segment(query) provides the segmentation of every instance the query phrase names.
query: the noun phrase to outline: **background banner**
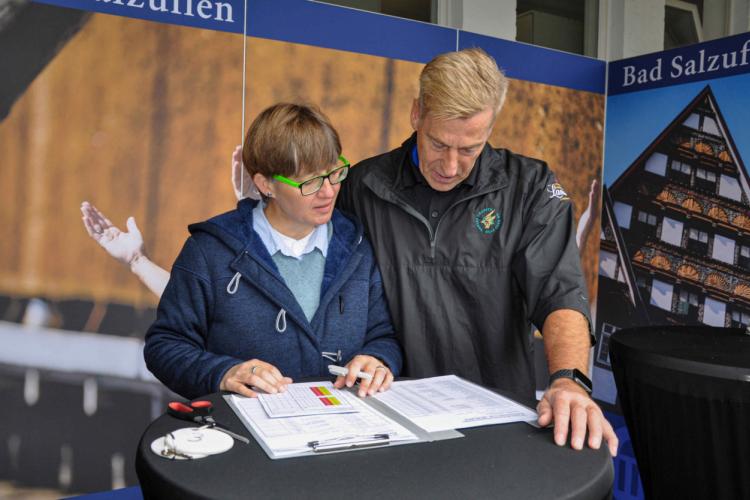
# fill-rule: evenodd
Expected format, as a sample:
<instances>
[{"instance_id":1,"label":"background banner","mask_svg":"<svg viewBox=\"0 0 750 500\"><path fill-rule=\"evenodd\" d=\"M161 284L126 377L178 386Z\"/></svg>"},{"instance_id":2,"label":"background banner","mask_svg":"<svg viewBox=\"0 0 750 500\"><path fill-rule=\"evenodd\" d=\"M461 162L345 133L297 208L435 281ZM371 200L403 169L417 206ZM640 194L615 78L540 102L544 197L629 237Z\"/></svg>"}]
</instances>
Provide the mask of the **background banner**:
<instances>
[{"instance_id":1,"label":"background banner","mask_svg":"<svg viewBox=\"0 0 750 500\"><path fill-rule=\"evenodd\" d=\"M609 361L608 346L610 335L617 329L642 325L699 325L745 327L750 323L750 185L744 159L750 158L750 136L747 129L750 118L750 67L746 58L750 33L609 64L609 75L601 243L599 258L599 294L596 324L598 341L594 359L594 396L615 408L617 395ZM615 489L622 498L642 498L637 469L624 423L617 418L622 443Z\"/></svg>"},{"instance_id":2,"label":"background banner","mask_svg":"<svg viewBox=\"0 0 750 500\"><path fill-rule=\"evenodd\" d=\"M234 0L110 0L64 0L41 3L18 2L0 25L1 74L13 76L0 82L1 205L0 282L0 394L8 406L9 423L0 427L0 478L20 485L53 488L66 493L83 493L137 484L134 469L135 444L148 423L163 411L171 395L145 368L142 357L143 336L154 318L158 298L89 237L81 221L80 202L89 200L121 230L133 215L152 261L168 270L187 236L186 225L234 208L236 201L231 182L230 157L248 125L260 110L280 100L317 103L340 132L345 154L352 163L396 147L412 133L408 116L423 63L439 53L467 46L483 46L512 79L506 104L489 142L548 162L573 200L577 219L589 211L579 239L591 298L596 297L596 267L598 219L603 140L605 66L604 62L430 25L306 1L247 0L247 30L244 26L245 3Z\"/></svg>"}]
</instances>

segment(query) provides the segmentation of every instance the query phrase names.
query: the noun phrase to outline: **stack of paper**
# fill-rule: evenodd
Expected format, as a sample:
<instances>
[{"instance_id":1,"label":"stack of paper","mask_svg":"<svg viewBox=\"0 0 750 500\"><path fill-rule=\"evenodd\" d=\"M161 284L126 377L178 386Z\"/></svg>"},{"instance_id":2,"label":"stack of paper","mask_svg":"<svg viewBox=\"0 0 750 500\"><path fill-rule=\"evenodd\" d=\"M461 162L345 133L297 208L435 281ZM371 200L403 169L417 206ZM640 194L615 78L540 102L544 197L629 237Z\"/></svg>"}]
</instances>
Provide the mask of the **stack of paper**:
<instances>
[{"instance_id":1,"label":"stack of paper","mask_svg":"<svg viewBox=\"0 0 750 500\"><path fill-rule=\"evenodd\" d=\"M279 458L368 447L449 439L463 436L454 429L520 421L531 422L537 420L536 412L513 401L453 375L415 380L394 382L389 390L372 397L359 398L349 390L336 390L330 382L290 384L284 393L248 398L236 395L224 396L270 458Z\"/></svg>"},{"instance_id":2,"label":"stack of paper","mask_svg":"<svg viewBox=\"0 0 750 500\"><path fill-rule=\"evenodd\" d=\"M338 396L342 405L352 409L347 413L331 413L296 416L280 418L271 418L266 412L260 400L233 395L230 402L244 422L249 425L258 442L264 447L271 458L280 458L310 453L321 449L345 448L350 445L366 444L371 445L387 445L396 442L417 440L417 436L408 430L361 401L355 395L342 391ZM317 386L333 386L318 383ZM296 384L303 387L309 384Z\"/></svg>"},{"instance_id":3,"label":"stack of paper","mask_svg":"<svg viewBox=\"0 0 750 500\"><path fill-rule=\"evenodd\" d=\"M374 397L426 431L431 432L513 422L531 422L537 419L536 412L520 404L458 377L454 375L450 375L407 381L393 382L391 389Z\"/></svg>"}]
</instances>

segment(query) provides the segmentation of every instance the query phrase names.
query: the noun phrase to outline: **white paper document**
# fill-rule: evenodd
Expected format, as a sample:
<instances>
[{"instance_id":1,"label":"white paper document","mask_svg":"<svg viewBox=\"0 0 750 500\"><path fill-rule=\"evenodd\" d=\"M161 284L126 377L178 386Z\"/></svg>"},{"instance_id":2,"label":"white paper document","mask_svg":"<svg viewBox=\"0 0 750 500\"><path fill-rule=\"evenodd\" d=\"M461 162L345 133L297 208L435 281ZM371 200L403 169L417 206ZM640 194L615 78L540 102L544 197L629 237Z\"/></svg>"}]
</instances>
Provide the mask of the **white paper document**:
<instances>
[{"instance_id":1,"label":"white paper document","mask_svg":"<svg viewBox=\"0 0 750 500\"><path fill-rule=\"evenodd\" d=\"M345 393L334 388L332 382L313 382L309 383L298 383L288 385L285 392L274 394L259 394L258 399L269 417L273 418L310 415L344 413L349 413L357 411L349 401L344 397Z\"/></svg>"},{"instance_id":2,"label":"white paper document","mask_svg":"<svg viewBox=\"0 0 750 500\"><path fill-rule=\"evenodd\" d=\"M453 375L395 382L388 391L373 396L421 428L429 432L464 428L503 423L536 421L537 416L536 412L516 402Z\"/></svg>"},{"instance_id":3,"label":"white paper document","mask_svg":"<svg viewBox=\"0 0 750 500\"><path fill-rule=\"evenodd\" d=\"M233 395L230 400L243 421L250 426L254 434L271 458L280 458L298 455L314 451L312 444L329 445L335 446L359 443L386 444L402 441L416 441L418 437L405 428L359 400L355 395L341 391L341 397L357 411L353 413L345 413L301 416L282 418L269 418L258 399Z\"/></svg>"}]
</instances>

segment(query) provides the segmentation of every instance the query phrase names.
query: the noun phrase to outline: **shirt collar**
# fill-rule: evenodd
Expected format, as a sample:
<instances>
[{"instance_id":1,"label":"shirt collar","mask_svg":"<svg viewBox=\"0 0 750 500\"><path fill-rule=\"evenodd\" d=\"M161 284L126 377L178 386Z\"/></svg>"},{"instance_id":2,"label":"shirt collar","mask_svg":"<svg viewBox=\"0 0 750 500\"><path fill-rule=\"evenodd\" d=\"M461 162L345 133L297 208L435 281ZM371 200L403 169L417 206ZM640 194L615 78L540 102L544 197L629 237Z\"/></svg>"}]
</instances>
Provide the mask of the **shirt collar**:
<instances>
[{"instance_id":1,"label":"shirt collar","mask_svg":"<svg viewBox=\"0 0 750 500\"><path fill-rule=\"evenodd\" d=\"M326 257L329 243L329 227L331 223L319 225L308 235L301 239L297 240L282 234L272 227L264 212L264 203L259 202L253 210L253 228L260 237L269 253L272 256L279 252L283 255L295 258L300 259L305 255L314 251L316 248L320 250L323 256Z\"/></svg>"}]
</instances>

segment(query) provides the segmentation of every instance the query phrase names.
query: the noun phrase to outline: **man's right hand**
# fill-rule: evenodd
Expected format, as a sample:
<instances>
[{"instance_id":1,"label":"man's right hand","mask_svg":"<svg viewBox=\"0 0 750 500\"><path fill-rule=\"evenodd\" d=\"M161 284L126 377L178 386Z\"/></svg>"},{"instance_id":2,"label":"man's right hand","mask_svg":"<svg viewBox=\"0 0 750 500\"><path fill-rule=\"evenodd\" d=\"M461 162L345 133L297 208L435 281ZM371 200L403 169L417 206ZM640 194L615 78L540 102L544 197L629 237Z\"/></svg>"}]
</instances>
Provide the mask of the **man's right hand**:
<instances>
[{"instance_id":1,"label":"man's right hand","mask_svg":"<svg viewBox=\"0 0 750 500\"><path fill-rule=\"evenodd\" d=\"M273 394L285 391L288 384L292 383L292 379L288 377L284 377L277 368L269 363L255 359L253 359L234 366L227 371L222 380L220 386L221 390L229 391L249 397L257 397L258 393L249 387L253 387L267 393Z\"/></svg>"}]
</instances>

